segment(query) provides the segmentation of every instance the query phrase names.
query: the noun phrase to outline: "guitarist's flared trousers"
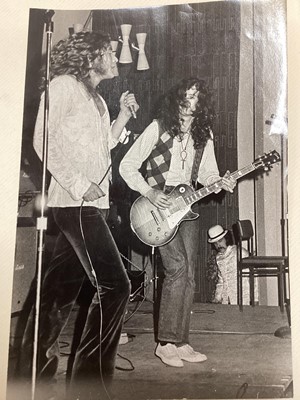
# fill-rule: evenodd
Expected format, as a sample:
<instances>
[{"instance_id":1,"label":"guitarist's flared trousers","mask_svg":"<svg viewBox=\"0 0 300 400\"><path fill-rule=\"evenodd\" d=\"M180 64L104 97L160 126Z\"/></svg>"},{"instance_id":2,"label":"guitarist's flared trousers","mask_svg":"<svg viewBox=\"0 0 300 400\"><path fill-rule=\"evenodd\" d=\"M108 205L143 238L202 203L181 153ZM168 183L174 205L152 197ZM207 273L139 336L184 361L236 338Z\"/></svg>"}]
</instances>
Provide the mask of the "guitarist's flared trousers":
<instances>
[{"instance_id":1,"label":"guitarist's flared trousers","mask_svg":"<svg viewBox=\"0 0 300 400\"><path fill-rule=\"evenodd\" d=\"M191 221L185 221L181 223L175 237L168 243L158 248L162 259L165 277L163 283L159 315L158 336L158 341L177 343L189 343L189 334L190 318L194 296L195 282L194 278L197 261L200 237L199 236L199 219ZM193 211L197 211L197 206L193 206Z\"/></svg>"},{"instance_id":2,"label":"guitarist's flared trousers","mask_svg":"<svg viewBox=\"0 0 300 400\"><path fill-rule=\"evenodd\" d=\"M79 222L79 207L53 208L54 219L60 230L50 264L46 270L43 280L41 295L37 379L40 384L49 382L54 377L57 370L59 359L59 336L65 325L84 281L87 275L93 286L99 285L89 307L85 324L75 356L72 372L69 395L71 399L98 399L102 391L110 385L114 372L117 349L122 329L124 316L130 293L130 282L115 243L105 219L105 211L92 207L82 207L82 226L85 239L85 244L81 232ZM31 367L33 319L28 321L23 341L18 368L19 376L30 378ZM91 271L91 261L97 278L97 283ZM90 259L87 255L85 245L86 244Z\"/></svg>"}]
</instances>

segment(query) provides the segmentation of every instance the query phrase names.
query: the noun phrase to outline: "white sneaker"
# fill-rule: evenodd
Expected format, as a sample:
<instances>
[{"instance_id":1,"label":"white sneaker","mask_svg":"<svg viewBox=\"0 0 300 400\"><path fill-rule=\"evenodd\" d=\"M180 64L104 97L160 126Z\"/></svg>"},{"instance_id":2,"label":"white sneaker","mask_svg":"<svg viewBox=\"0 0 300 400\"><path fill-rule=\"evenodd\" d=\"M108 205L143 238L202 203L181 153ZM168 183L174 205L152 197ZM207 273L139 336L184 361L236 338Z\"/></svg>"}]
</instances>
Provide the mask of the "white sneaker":
<instances>
[{"instance_id":1,"label":"white sneaker","mask_svg":"<svg viewBox=\"0 0 300 400\"><path fill-rule=\"evenodd\" d=\"M174 344L168 343L162 347L159 343L155 351L155 355L159 357L163 363L173 367L183 367L183 363L180 358L177 351L177 347Z\"/></svg>"},{"instance_id":2,"label":"white sneaker","mask_svg":"<svg viewBox=\"0 0 300 400\"><path fill-rule=\"evenodd\" d=\"M119 345L121 345L125 344L129 342L129 339L127 333L121 333L121 335L119 341Z\"/></svg>"},{"instance_id":3,"label":"white sneaker","mask_svg":"<svg viewBox=\"0 0 300 400\"><path fill-rule=\"evenodd\" d=\"M206 360L208 360L207 359L206 355L202 354L199 352L194 351L192 347L190 345L186 344L185 345L178 347L177 348L177 352L180 359L185 361L194 363L198 362L202 362Z\"/></svg>"}]
</instances>

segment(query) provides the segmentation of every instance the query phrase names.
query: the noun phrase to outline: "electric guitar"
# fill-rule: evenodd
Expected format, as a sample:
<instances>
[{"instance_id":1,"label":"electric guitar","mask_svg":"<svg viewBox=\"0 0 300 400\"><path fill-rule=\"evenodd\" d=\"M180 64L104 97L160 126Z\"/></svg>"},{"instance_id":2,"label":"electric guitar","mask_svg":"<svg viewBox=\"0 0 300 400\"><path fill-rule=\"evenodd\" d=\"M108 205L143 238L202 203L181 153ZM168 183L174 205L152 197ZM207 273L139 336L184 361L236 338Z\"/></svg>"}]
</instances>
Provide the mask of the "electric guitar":
<instances>
[{"instance_id":1,"label":"electric guitar","mask_svg":"<svg viewBox=\"0 0 300 400\"><path fill-rule=\"evenodd\" d=\"M191 220L195 219L200 215L191 211L191 206L195 203L219 189L222 189L222 182L218 181L210 185L195 191L188 185L184 184L180 184L175 187L169 195L172 205L166 209L159 209L152 204L146 197L140 196L132 205L130 212L130 223L133 231L141 241L150 246L161 246L172 240L176 233L181 222L185 220ZM274 150L259 157L251 164L241 169L234 172L229 175L237 180L255 170L261 168L265 170L271 170L271 165L280 161L280 155Z\"/></svg>"}]
</instances>

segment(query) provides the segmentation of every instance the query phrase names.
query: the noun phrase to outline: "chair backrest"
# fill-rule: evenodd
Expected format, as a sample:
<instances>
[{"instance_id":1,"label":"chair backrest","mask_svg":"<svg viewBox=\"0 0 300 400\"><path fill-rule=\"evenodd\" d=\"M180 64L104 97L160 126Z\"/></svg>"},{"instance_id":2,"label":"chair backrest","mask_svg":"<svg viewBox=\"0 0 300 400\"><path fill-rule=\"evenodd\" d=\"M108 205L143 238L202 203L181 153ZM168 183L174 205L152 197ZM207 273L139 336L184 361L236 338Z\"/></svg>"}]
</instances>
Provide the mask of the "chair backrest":
<instances>
[{"instance_id":1,"label":"chair backrest","mask_svg":"<svg viewBox=\"0 0 300 400\"><path fill-rule=\"evenodd\" d=\"M250 239L253 237L254 233L252 223L250 220L238 220L237 223L237 225L239 236L242 241Z\"/></svg>"},{"instance_id":2,"label":"chair backrest","mask_svg":"<svg viewBox=\"0 0 300 400\"><path fill-rule=\"evenodd\" d=\"M254 232L252 224L253 223L249 220L237 220L236 224L233 225L233 230L235 237L237 245L238 251L238 259L239 261L242 257L242 252L243 242L246 242L246 249L247 249L250 256L254 255L253 240Z\"/></svg>"}]
</instances>

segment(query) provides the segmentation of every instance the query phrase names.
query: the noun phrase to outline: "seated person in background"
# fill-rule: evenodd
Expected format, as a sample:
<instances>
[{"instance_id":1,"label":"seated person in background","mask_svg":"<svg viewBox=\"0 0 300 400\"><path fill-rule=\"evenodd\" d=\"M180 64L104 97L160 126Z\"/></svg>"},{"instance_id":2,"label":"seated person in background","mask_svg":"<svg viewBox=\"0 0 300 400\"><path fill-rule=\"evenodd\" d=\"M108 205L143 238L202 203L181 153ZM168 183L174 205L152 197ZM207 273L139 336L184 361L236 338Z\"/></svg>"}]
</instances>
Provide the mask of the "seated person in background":
<instances>
[{"instance_id":1,"label":"seated person in background","mask_svg":"<svg viewBox=\"0 0 300 400\"><path fill-rule=\"evenodd\" d=\"M208 231L208 242L211 243L216 252L209 261L208 270L209 274L209 278L216 281L216 289L212 303L232 304L237 304L237 247L233 244L233 240L231 231L225 229L220 225L214 225ZM245 279L243 283L243 299L245 299L245 304L250 304L249 284L249 280ZM243 257L247 257L249 252L245 249L243 249ZM257 299L256 288L255 286L255 299Z\"/></svg>"}]
</instances>

